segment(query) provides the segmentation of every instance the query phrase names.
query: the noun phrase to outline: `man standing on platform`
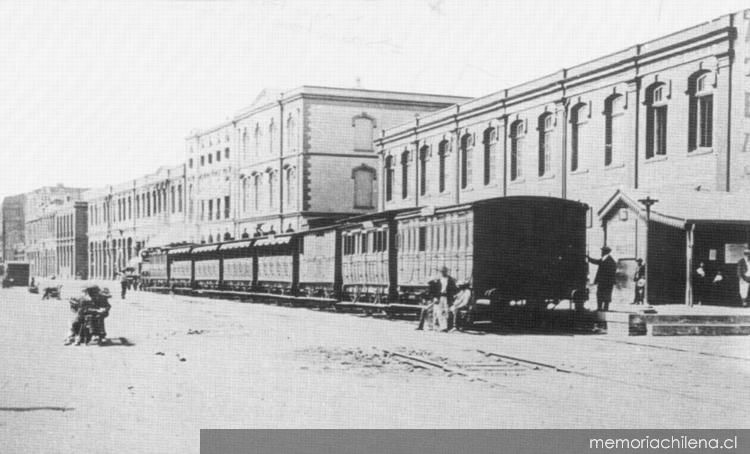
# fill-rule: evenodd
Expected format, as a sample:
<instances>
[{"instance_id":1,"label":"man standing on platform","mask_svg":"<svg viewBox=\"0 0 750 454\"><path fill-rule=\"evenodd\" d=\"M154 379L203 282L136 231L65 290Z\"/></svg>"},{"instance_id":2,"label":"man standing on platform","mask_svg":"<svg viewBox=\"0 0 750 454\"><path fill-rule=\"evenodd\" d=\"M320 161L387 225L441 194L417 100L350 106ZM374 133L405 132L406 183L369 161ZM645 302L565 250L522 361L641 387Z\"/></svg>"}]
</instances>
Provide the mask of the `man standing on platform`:
<instances>
[{"instance_id":1,"label":"man standing on platform","mask_svg":"<svg viewBox=\"0 0 750 454\"><path fill-rule=\"evenodd\" d=\"M601 259L595 259L587 256L588 261L593 264L598 265L598 268L594 282L597 286L597 311L609 311L609 305L612 299L612 294L615 283L615 278L617 266L616 262L611 256L611 248L605 246L601 248Z\"/></svg>"},{"instance_id":2,"label":"man standing on platform","mask_svg":"<svg viewBox=\"0 0 750 454\"><path fill-rule=\"evenodd\" d=\"M743 307L748 307L748 292L750 289L750 249L745 248L744 252L744 256L737 264L737 273L739 284L739 291Z\"/></svg>"}]
</instances>

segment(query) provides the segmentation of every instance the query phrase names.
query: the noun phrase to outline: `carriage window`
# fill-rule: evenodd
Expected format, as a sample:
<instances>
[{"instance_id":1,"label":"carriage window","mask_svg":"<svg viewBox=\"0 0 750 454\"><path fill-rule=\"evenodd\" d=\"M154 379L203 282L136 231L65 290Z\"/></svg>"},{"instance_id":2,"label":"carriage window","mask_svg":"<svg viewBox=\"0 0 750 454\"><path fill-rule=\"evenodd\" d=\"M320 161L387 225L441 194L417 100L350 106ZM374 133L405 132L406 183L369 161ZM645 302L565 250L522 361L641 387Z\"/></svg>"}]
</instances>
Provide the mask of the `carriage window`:
<instances>
[{"instance_id":1,"label":"carriage window","mask_svg":"<svg viewBox=\"0 0 750 454\"><path fill-rule=\"evenodd\" d=\"M426 227L420 227L419 230L419 251L425 251L426 249Z\"/></svg>"},{"instance_id":2,"label":"carriage window","mask_svg":"<svg viewBox=\"0 0 750 454\"><path fill-rule=\"evenodd\" d=\"M362 253L367 253L368 251L368 245L370 236L370 232L367 232L362 234L361 239L361 247Z\"/></svg>"}]
</instances>

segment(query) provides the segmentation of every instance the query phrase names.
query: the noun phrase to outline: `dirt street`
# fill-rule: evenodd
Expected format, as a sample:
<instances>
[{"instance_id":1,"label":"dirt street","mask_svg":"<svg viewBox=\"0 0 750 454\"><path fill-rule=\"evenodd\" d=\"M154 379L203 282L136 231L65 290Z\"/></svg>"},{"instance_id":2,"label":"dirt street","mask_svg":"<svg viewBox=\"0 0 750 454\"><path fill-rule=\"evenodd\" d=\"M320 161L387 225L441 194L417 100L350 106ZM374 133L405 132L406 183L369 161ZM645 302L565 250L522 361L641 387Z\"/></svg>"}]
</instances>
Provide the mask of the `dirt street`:
<instances>
[{"instance_id":1,"label":"dirt street","mask_svg":"<svg viewBox=\"0 0 750 454\"><path fill-rule=\"evenodd\" d=\"M108 347L62 346L72 316L65 301L43 301L21 289L0 290L0 444L4 453L134 452L145 453L198 453L199 428L690 428L750 427L750 397L746 391L750 375L750 338L619 338L596 335L549 335L416 332L412 322L386 320L357 315L186 297L131 293L124 302L115 295L106 327L115 344ZM497 361L479 354L477 349L553 364L568 371L536 370L509 361L497 366ZM385 350L451 366L451 371L468 370L465 376L431 368L421 368L384 354Z\"/></svg>"}]
</instances>

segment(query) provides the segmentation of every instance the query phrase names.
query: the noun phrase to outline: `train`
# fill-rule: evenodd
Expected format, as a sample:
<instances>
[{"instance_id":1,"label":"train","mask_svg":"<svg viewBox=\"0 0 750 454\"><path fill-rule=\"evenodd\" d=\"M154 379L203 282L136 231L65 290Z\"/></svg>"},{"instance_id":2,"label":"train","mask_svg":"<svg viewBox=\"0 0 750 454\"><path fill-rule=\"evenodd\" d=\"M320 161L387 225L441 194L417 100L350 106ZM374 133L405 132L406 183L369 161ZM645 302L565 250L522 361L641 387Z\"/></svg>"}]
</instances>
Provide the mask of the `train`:
<instances>
[{"instance_id":1,"label":"train","mask_svg":"<svg viewBox=\"0 0 750 454\"><path fill-rule=\"evenodd\" d=\"M141 273L143 287L154 291L275 297L303 302L313 300L351 306L417 308L429 282L443 266L453 277L471 288L475 298L494 308L518 305L542 307L568 300L580 308L587 299L586 233L588 206L579 202L551 197L509 196L444 207L405 208L355 216L310 230L214 243L149 249L144 252Z\"/></svg>"}]
</instances>

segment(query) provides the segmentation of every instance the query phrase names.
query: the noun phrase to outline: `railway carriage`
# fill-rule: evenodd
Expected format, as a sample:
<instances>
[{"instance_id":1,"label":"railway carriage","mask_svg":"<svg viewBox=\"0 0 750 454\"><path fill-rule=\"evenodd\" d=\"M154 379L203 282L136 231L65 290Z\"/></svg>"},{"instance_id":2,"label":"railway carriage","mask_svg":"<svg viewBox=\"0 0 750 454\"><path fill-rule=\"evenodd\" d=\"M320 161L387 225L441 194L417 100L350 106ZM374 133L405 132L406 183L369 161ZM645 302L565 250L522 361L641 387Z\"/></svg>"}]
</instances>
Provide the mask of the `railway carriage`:
<instances>
[{"instance_id":1,"label":"railway carriage","mask_svg":"<svg viewBox=\"0 0 750 454\"><path fill-rule=\"evenodd\" d=\"M404 210L391 211L355 217L344 221L339 225L341 250L342 298L347 301L378 302L386 303L397 299L396 278L396 248L395 244L396 228L395 217Z\"/></svg>"},{"instance_id":2,"label":"railway carriage","mask_svg":"<svg viewBox=\"0 0 750 454\"><path fill-rule=\"evenodd\" d=\"M168 250L167 253L169 287L173 289L191 289L193 280L193 262L190 255L193 246L182 246Z\"/></svg>"},{"instance_id":3,"label":"railway carriage","mask_svg":"<svg viewBox=\"0 0 750 454\"><path fill-rule=\"evenodd\" d=\"M280 234L256 239L253 248L255 252L257 280L256 291L267 293L272 293L290 295L295 295L297 290L298 266L297 242L294 234Z\"/></svg>"},{"instance_id":4,"label":"railway carriage","mask_svg":"<svg viewBox=\"0 0 750 454\"><path fill-rule=\"evenodd\" d=\"M154 248L144 251L143 256L143 261L141 267L141 277L142 285L146 288L168 287L167 249Z\"/></svg>"},{"instance_id":5,"label":"railway carriage","mask_svg":"<svg viewBox=\"0 0 750 454\"><path fill-rule=\"evenodd\" d=\"M196 247L191 250L191 255L193 259L193 287L197 289L207 289L216 290L220 288L221 282L221 260L218 252L219 244L212 244L210 245L204 245Z\"/></svg>"},{"instance_id":6,"label":"railway carriage","mask_svg":"<svg viewBox=\"0 0 750 454\"><path fill-rule=\"evenodd\" d=\"M297 234L299 260L298 289L300 296L331 298L337 296L340 292L341 281L340 238L338 230L334 227L327 227L301 232Z\"/></svg>"},{"instance_id":7,"label":"railway carriage","mask_svg":"<svg viewBox=\"0 0 750 454\"><path fill-rule=\"evenodd\" d=\"M253 253L253 248L254 240L248 239L223 243L219 247L219 253L222 263L222 280L221 285L222 289L247 292L252 291L256 283L255 276L255 259Z\"/></svg>"},{"instance_id":8,"label":"railway carriage","mask_svg":"<svg viewBox=\"0 0 750 454\"><path fill-rule=\"evenodd\" d=\"M456 279L470 283L476 298L487 298L494 306L505 306L515 302L538 306L563 300L585 301L586 297L585 241L587 205L558 198L519 196L490 199L466 204L435 209L428 208L401 214L397 218L399 232L398 271L398 288L403 300L415 300L418 293L424 291L429 280L435 277L438 269L445 265Z\"/></svg>"}]
</instances>

